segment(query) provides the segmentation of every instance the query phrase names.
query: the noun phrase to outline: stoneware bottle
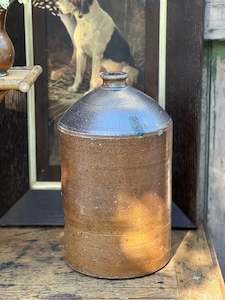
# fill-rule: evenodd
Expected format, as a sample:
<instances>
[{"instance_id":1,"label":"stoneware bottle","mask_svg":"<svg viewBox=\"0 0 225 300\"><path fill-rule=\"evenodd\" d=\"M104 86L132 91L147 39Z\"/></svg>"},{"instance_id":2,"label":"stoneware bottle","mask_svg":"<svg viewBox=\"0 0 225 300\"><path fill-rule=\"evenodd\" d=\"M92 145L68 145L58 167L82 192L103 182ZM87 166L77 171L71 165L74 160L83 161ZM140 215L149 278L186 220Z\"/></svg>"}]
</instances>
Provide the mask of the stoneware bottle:
<instances>
[{"instance_id":1,"label":"stoneware bottle","mask_svg":"<svg viewBox=\"0 0 225 300\"><path fill-rule=\"evenodd\" d=\"M76 103L67 111L59 122L58 127L60 134L62 173L62 191L65 219L65 259L72 268L82 273L100 278L129 278L141 276L157 271L167 264L170 258L171 242L171 169L172 147L172 120L164 110L151 98L135 88L126 85L127 73L102 73L103 83L102 87L86 95Z\"/></svg>"},{"instance_id":2,"label":"stoneware bottle","mask_svg":"<svg viewBox=\"0 0 225 300\"><path fill-rule=\"evenodd\" d=\"M12 67L13 63L14 63L15 53L14 47L6 31L5 26L6 18L7 14L7 10L6 10L1 7L0 8L0 77L8 75L7 74L8 69Z\"/></svg>"}]
</instances>

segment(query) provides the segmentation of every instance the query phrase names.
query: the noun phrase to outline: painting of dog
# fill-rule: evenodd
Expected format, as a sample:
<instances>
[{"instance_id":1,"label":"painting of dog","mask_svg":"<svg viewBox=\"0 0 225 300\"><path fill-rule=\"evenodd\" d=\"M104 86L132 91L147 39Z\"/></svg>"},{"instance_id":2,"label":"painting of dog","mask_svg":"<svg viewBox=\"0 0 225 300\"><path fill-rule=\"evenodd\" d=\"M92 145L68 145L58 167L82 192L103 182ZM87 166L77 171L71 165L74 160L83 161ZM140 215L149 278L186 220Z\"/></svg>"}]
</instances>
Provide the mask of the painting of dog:
<instances>
[{"instance_id":1,"label":"painting of dog","mask_svg":"<svg viewBox=\"0 0 225 300\"><path fill-rule=\"evenodd\" d=\"M128 84L133 85L137 83L139 71L135 66L134 60L131 54L130 48L127 42L123 37L120 31L109 14L102 9L97 0L59 0L58 2L59 8L63 14L70 14L74 15L77 24L74 33L73 44L76 45L76 69L75 80L73 85L68 89L73 92L77 92L81 83L82 83L84 73L86 69L86 62L88 55L92 60L92 68L90 86L90 90L97 88L101 83L99 76L100 71L103 69L110 72L123 71L128 73Z\"/></svg>"},{"instance_id":2,"label":"painting of dog","mask_svg":"<svg viewBox=\"0 0 225 300\"><path fill-rule=\"evenodd\" d=\"M47 4L43 6L41 0L31 0L38 2L39 5L34 7L36 16L41 15L41 19L46 22L42 31L45 35L38 38L45 41L46 65L46 71L48 80L46 100L48 108L48 120L46 121L48 129L48 143L49 166L54 168L60 166L60 159L56 126L58 120L61 116L73 103L77 101L86 93L98 87L102 84L102 80L99 76L100 71L109 71L113 72L124 71L128 73L128 78L127 83L140 89L144 90L145 79L144 75L146 62L145 60L146 24L146 0L51 0L46 0ZM50 3L54 4L54 10L57 15L53 15L49 9ZM38 28L34 28L34 34L40 35ZM54 181L59 179L54 177Z\"/></svg>"}]
</instances>

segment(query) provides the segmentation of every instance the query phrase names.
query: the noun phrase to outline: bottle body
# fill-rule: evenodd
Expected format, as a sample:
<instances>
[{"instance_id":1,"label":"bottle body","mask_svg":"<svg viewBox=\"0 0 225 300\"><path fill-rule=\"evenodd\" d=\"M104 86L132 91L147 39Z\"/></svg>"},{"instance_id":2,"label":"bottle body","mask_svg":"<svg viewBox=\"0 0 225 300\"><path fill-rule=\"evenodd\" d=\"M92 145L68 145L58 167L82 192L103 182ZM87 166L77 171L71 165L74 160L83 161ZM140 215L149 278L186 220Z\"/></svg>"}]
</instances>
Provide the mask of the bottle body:
<instances>
[{"instance_id":1,"label":"bottle body","mask_svg":"<svg viewBox=\"0 0 225 300\"><path fill-rule=\"evenodd\" d=\"M62 174L62 190L65 219L65 258L69 265L79 272L101 278L132 278L155 272L163 267L168 261L170 257L171 223L171 153L172 129L171 127L159 135L147 135L143 137L109 138L91 138L79 136L61 135Z\"/></svg>"},{"instance_id":2,"label":"bottle body","mask_svg":"<svg viewBox=\"0 0 225 300\"><path fill-rule=\"evenodd\" d=\"M0 7L0 77L8 75L7 74L8 69L12 67L14 62L15 56L15 52L14 47L6 31L5 26L6 18L7 14L7 10L4 9Z\"/></svg>"}]
</instances>

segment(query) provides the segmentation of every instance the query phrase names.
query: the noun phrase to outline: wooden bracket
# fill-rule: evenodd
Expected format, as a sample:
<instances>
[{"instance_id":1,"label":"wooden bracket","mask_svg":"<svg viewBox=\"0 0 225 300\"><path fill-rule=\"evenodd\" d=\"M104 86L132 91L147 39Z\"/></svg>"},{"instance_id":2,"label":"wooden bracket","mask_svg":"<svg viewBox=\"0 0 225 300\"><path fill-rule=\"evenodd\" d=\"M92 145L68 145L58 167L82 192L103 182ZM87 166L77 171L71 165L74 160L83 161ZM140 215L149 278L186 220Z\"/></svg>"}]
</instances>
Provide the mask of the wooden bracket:
<instances>
[{"instance_id":1,"label":"wooden bracket","mask_svg":"<svg viewBox=\"0 0 225 300\"><path fill-rule=\"evenodd\" d=\"M38 65L37 66L29 67L12 67L12 68L8 70L8 75L3 77L0 77L0 102L2 101L9 90L17 90L23 93L27 93L31 87L37 79L42 72L42 67Z\"/></svg>"}]
</instances>

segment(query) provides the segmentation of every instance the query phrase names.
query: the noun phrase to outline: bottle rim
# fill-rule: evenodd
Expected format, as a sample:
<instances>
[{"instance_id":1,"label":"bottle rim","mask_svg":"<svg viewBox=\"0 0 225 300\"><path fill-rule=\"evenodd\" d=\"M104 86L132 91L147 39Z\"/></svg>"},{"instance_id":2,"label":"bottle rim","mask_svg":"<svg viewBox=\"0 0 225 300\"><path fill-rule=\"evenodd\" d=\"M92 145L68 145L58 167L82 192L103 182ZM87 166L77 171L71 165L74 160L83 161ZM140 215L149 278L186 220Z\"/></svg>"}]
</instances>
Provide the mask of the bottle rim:
<instances>
[{"instance_id":1,"label":"bottle rim","mask_svg":"<svg viewBox=\"0 0 225 300\"><path fill-rule=\"evenodd\" d=\"M100 75L104 82L105 81L123 81L127 79L128 77L128 73L124 72L101 72Z\"/></svg>"}]
</instances>

